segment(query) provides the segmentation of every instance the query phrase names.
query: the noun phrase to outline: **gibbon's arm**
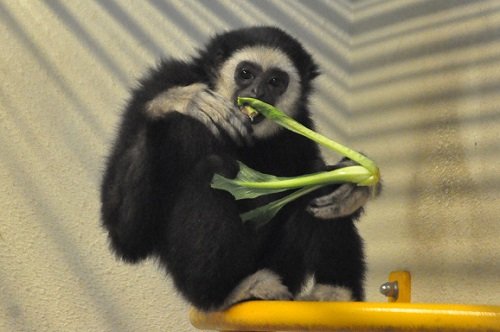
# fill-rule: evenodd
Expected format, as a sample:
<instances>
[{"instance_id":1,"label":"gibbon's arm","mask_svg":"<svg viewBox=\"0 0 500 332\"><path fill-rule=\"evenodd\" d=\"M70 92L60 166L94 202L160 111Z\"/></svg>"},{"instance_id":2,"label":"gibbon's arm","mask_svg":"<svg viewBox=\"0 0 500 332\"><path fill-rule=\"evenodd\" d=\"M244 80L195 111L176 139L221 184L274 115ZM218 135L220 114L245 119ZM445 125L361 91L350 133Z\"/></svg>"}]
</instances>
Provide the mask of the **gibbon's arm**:
<instances>
[{"instance_id":1,"label":"gibbon's arm","mask_svg":"<svg viewBox=\"0 0 500 332\"><path fill-rule=\"evenodd\" d=\"M178 62L169 62L163 64L149 75L134 92L124 114L119 134L108 161L101 189L102 206L101 210L104 227L108 230L112 247L117 255L130 262L136 262L146 257L153 252L165 223L167 214L174 203L180 186L186 175L201 158L216 151L219 145L210 130L200 121L186 115L185 109L195 94L206 89L192 65Z\"/></svg>"},{"instance_id":2,"label":"gibbon's arm","mask_svg":"<svg viewBox=\"0 0 500 332\"><path fill-rule=\"evenodd\" d=\"M234 142L240 146L252 143L250 125L247 117L237 109L233 102L227 100L217 93L209 89L207 85L202 83L197 83L185 86L174 87L162 93L146 105L146 114L153 119L164 116L172 111L176 111L196 119L202 123L211 131L214 136L219 138L223 137L223 132L229 136Z\"/></svg>"}]
</instances>

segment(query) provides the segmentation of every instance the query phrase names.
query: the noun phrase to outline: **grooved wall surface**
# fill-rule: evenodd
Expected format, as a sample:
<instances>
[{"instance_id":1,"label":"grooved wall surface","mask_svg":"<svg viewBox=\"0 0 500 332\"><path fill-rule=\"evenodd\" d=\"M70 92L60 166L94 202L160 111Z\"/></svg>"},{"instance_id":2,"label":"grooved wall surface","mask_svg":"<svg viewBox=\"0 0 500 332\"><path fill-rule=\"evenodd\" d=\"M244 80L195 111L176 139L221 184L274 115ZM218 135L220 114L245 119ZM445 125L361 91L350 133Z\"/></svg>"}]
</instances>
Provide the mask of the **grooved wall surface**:
<instances>
[{"instance_id":1,"label":"grooved wall surface","mask_svg":"<svg viewBox=\"0 0 500 332\"><path fill-rule=\"evenodd\" d=\"M275 24L293 34L308 48L322 68L312 103L319 131L370 155L380 166L386 187L382 197L369 205L359 227L366 243L369 272L366 281L368 301L386 301L377 291L391 270L408 269L413 275L413 299L417 302L471 303L500 304L500 1L385 1L381 0L249 1L216 0L206 1L53 1L7 0L0 4L0 331L194 331L187 319L187 307L173 289L169 279L153 260L133 267L116 260L109 251L106 236L99 224L99 187L105 157L111 145L128 90L138 77L161 56L187 57L211 35L222 30L256 24ZM327 154L327 159L334 162L339 157Z\"/></svg>"}]
</instances>

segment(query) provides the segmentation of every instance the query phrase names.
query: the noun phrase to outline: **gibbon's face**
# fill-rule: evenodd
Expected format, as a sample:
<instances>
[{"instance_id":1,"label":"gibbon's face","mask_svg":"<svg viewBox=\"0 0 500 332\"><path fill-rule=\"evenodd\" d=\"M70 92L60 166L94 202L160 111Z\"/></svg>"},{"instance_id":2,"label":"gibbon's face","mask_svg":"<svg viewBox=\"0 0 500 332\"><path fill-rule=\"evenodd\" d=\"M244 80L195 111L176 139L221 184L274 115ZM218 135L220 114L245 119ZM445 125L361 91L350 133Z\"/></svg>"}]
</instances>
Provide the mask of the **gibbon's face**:
<instances>
[{"instance_id":1,"label":"gibbon's face","mask_svg":"<svg viewBox=\"0 0 500 332\"><path fill-rule=\"evenodd\" d=\"M215 90L222 95L236 104L237 97L251 97L259 99L278 108L292 117L297 113L296 105L300 96L300 78L297 70L290 59L279 49L263 46L254 46L252 47L244 48L236 52L226 61L222 64ZM255 138L266 138L271 136L281 128L277 125L259 114L252 122L253 131Z\"/></svg>"}]
</instances>

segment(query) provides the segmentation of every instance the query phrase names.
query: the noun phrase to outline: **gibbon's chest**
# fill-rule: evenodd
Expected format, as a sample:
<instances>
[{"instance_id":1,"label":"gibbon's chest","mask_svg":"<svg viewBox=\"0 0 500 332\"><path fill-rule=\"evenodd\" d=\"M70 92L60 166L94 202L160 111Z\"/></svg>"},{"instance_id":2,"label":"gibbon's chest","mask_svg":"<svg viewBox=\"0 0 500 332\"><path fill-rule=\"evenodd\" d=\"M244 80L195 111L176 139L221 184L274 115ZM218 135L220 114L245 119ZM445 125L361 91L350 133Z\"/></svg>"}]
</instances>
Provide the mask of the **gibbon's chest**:
<instances>
[{"instance_id":1,"label":"gibbon's chest","mask_svg":"<svg viewBox=\"0 0 500 332\"><path fill-rule=\"evenodd\" d=\"M238 150L236 154L236 158L248 166L260 172L280 176L296 176L308 173L313 172L314 161L320 158L316 145L310 141L299 139L290 139L287 135L283 138L256 143L253 147Z\"/></svg>"}]
</instances>

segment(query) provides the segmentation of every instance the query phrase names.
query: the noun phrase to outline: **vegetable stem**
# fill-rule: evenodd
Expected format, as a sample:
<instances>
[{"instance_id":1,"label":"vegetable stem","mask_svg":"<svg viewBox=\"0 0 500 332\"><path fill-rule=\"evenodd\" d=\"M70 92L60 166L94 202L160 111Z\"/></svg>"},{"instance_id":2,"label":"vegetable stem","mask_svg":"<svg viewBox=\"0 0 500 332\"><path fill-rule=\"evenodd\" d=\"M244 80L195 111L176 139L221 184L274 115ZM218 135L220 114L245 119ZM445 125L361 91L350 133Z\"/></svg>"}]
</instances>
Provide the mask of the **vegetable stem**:
<instances>
[{"instance_id":1,"label":"vegetable stem","mask_svg":"<svg viewBox=\"0 0 500 332\"><path fill-rule=\"evenodd\" d=\"M273 106L254 98L242 97L238 97L237 101L238 105L253 108L258 112L279 124L287 129L304 136L356 162L367 169L371 173L371 177L359 185L372 185L378 183L380 176L379 170L374 162L360 153L330 139L304 126L284 113L279 111Z\"/></svg>"},{"instance_id":2,"label":"vegetable stem","mask_svg":"<svg viewBox=\"0 0 500 332\"><path fill-rule=\"evenodd\" d=\"M240 215L243 222L252 222L256 227L260 227L269 221L278 213L281 208L290 202L306 194L329 184L350 182L365 186L376 185L380 177L379 170L375 163L363 155L343 145L329 139L324 136L309 129L277 109L273 106L253 98L238 97L238 106L244 107L247 115L259 113L287 129L304 136L354 161L360 165L349 166L329 171L303 175L296 177L282 177L261 173L252 169L240 162L240 170L235 179L228 179L216 173L212 180L212 188L228 191L236 200L253 198L292 189L299 189L281 198Z\"/></svg>"},{"instance_id":3,"label":"vegetable stem","mask_svg":"<svg viewBox=\"0 0 500 332\"><path fill-rule=\"evenodd\" d=\"M291 189L314 185L344 182L364 182L370 180L371 174L365 167L359 166L349 166L346 167L326 172L322 172L295 177L289 178L279 178L278 180L261 182L257 181L252 182L248 181L234 180L235 184L249 188L268 189Z\"/></svg>"}]
</instances>

